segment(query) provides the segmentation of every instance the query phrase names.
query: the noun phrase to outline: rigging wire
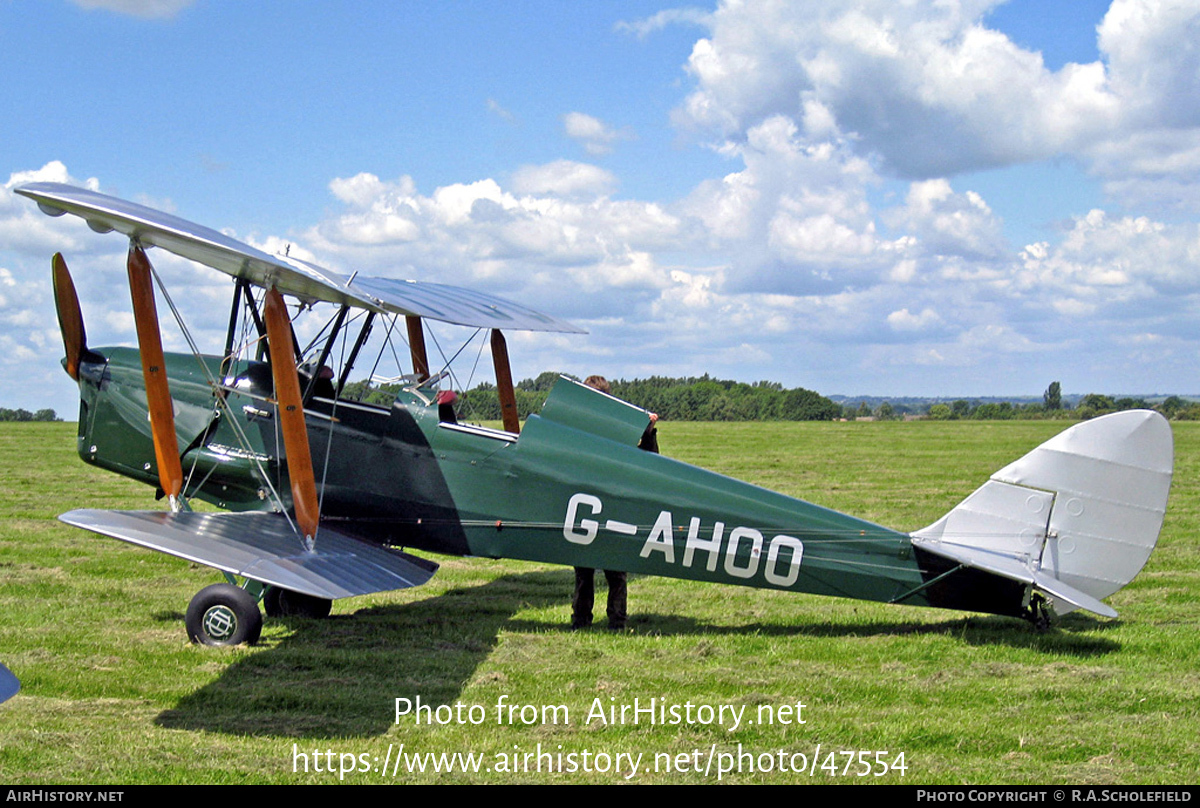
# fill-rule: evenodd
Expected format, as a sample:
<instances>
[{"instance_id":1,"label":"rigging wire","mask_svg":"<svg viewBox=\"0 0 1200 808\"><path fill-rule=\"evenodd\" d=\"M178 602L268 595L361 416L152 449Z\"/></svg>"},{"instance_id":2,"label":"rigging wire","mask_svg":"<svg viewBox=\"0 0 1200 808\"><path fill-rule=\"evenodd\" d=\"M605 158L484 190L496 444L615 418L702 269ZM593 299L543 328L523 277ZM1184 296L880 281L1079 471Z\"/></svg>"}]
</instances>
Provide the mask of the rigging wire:
<instances>
[{"instance_id":1,"label":"rigging wire","mask_svg":"<svg viewBox=\"0 0 1200 808\"><path fill-rule=\"evenodd\" d=\"M483 332L484 328L476 328L475 332L470 336L447 361L445 354L438 341L434 332L430 329L429 333L443 360L443 365L440 373L449 372L451 379L452 385L457 385L461 388L459 383L457 374L453 370L452 364L466 348L479 334Z\"/></svg>"},{"instance_id":2,"label":"rigging wire","mask_svg":"<svg viewBox=\"0 0 1200 808\"><path fill-rule=\"evenodd\" d=\"M228 421L236 432L245 450L257 467L273 498L294 532L299 535L298 528L287 512L282 500L257 455L252 449L248 440L233 414L222 392L221 388L205 362L187 326L155 268L148 262L154 280L167 303L193 355L204 374L218 402L218 406L223 408L229 416Z\"/></svg>"},{"instance_id":3,"label":"rigging wire","mask_svg":"<svg viewBox=\"0 0 1200 808\"><path fill-rule=\"evenodd\" d=\"M480 360L484 349L485 340L481 340L478 352L466 385L461 387L464 393L463 397L464 401L463 409L468 409L473 403L475 397L469 397L467 394L471 387ZM468 413L474 412L472 408ZM475 339L473 335L470 339Z\"/></svg>"},{"instance_id":4,"label":"rigging wire","mask_svg":"<svg viewBox=\"0 0 1200 808\"><path fill-rule=\"evenodd\" d=\"M368 375L368 385L375 376L375 373L382 358L383 353L388 346L392 344L392 332L397 322L399 315L393 314L391 319L388 323L387 329L384 338L384 344L377 355L371 371ZM402 369L397 358L397 370ZM392 346L393 354L396 352Z\"/></svg>"},{"instance_id":5,"label":"rigging wire","mask_svg":"<svg viewBox=\"0 0 1200 808\"><path fill-rule=\"evenodd\" d=\"M336 319L337 313L335 309L334 315L328 319L309 343L301 352L302 357L306 357L314 349L325 333L330 327ZM303 311L302 307L297 313L298 317Z\"/></svg>"},{"instance_id":6,"label":"rigging wire","mask_svg":"<svg viewBox=\"0 0 1200 808\"><path fill-rule=\"evenodd\" d=\"M324 458L323 462L319 497L318 502L318 513L322 512L328 477L329 462L332 452L332 444L334 431L338 422L337 415L338 406L340 401L340 396L335 394L333 397ZM346 337L349 329L343 328L341 335L341 343L339 351L339 367L343 367L346 360ZM314 534L313 541L315 546L317 536ZM317 532L319 533L320 527L318 521Z\"/></svg>"}]
</instances>

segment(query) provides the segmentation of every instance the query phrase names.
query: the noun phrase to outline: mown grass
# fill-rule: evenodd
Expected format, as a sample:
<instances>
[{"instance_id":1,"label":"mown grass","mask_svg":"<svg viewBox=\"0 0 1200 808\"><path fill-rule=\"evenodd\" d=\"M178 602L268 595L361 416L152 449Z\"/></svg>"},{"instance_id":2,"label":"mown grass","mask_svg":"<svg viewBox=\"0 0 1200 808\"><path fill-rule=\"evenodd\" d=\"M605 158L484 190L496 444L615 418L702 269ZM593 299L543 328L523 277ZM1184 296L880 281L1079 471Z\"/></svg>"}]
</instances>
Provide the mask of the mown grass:
<instances>
[{"instance_id":1,"label":"mown grass","mask_svg":"<svg viewBox=\"0 0 1200 808\"><path fill-rule=\"evenodd\" d=\"M337 775L311 772L313 751L331 751L335 771L342 754L384 757L403 743L407 752L478 752L495 768L496 755L533 752L641 753L646 768L658 753L779 752L811 754L841 749L904 752L907 771L868 781L919 783L1195 783L1200 772L1199 491L1200 425L1175 426L1176 474L1160 546L1135 582L1109 600L1122 616L1113 622L1073 613L1044 635L1010 619L638 577L630 583L631 629L622 634L568 631L571 570L517 562L447 558L431 583L418 589L338 602L329 621L268 621L261 645L251 649L196 648L187 643L180 623L190 597L218 576L206 569L66 527L53 517L74 507L153 507L150 490L83 465L74 454L73 424L0 424L0 659L22 679L22 693L0 707L0 783L337 783ZM660 443L669 455L901 529L929 524L1004 464L1065 426L1047 422L920 422L856 424L663 424ZM584 722L590 704L630 704L634 698L738 706L804 704L805 725L749 725L732 732L717 726L606 726ZM345 782L622 782L627 772L378 774L348 774ZM482 705L489 720L482 726L395 724L394 699L420 697L424 703ZM571 724L496 725L494 704L502 698L515 705L566 705ZM773 772L728 775L724 782L830 782L820 768L815 775ZM712 782L716 773L642 771L634 782ZM293 747L309 754L309 773L294 771Z\"/></svg>"}]
</instances>

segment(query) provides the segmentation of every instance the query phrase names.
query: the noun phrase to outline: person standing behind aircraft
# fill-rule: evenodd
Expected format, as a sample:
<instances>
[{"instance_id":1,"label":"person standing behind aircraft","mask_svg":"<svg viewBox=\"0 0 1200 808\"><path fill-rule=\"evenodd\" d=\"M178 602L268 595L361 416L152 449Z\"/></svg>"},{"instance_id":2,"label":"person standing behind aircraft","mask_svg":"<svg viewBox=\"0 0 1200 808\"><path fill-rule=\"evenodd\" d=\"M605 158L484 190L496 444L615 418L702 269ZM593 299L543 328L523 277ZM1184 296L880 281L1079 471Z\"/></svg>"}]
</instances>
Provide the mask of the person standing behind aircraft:
<instances>
[{"instance_id":1,"label":"person standing behind aircraft","mask_svg":"<svg viewBox=\"0 0 1200 808\"><path fill-rule=\"evenodd\" d=\"M592 614L594 602L594 568L575 567L575 582L571 628L575 630L590 627L593 621ZM610 630L624 630L627 618L627 574L623 571L613 571L605 570L604 573L608 587L607 612ZM656 453L658 449L656 424L658 419L657 413L650 413L650 421L638 444L639 448ZM584 384L606 394L611 394L611 388L605 377L593 375L584 380Z\"/></svg>"}]
</instances>

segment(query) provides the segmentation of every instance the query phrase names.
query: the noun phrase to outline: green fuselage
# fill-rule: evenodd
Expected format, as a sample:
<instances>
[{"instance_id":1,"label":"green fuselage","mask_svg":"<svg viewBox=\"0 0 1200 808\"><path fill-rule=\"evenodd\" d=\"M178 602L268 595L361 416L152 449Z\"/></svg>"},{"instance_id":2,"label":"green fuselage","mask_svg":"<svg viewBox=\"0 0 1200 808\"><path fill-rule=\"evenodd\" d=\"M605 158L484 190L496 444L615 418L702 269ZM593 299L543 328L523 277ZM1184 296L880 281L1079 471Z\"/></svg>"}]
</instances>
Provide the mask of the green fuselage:
<instances>
[{"instance_id":1,"label":"green fuselage","mask_svg":"<svg viewBox=\"0 0 1200 808\"><path fill-rule=\"evenodd\" d=\"M837 596L1013 613L1013 593L1003 595L1004 606L934 580L947 570L915 550L908 535L636 448L649 419L644 411L564 379L557 384L540 415L530 416L521 435L442 421L433 388L405 389L389 408L314 396L305 411L323 522L349 534L386 544L452 554L511 558ZM226 406L220 406L196 357L169 353L166 359L188 497L197 497L234 511L290 508L282 441L278 439L269 368L254 362L227 371ZM82 364L79 451L84 460L156 486L158 479L138 351L115 347L96 351ZM218 377L220 358L204 357L210 375Z\"/></svg>"}]
</instances>

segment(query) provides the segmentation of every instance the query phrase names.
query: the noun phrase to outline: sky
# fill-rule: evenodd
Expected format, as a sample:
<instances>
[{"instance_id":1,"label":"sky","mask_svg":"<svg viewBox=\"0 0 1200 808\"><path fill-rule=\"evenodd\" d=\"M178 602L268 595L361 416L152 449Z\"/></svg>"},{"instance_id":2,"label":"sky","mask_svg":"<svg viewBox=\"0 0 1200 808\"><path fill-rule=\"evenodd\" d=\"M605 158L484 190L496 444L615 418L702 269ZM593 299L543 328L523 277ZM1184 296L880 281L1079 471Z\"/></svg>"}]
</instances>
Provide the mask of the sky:
<instances>
[{"instance_id":1,"label":"sky","mask_svg":"<svg viewBox=\"0 0 1200 808\"><path fill-rule=\"evenodd\" d=\"M0 0L0 371L0 406L75 412L74 384L64 375L48 272L51 253L62 251L76 278L91 345L135 344L120 236L95 234L73 217L47 218L11 188L37 179L69 182L167 210L265 249L283 249L340 272L455 283L510 298L586 328L588 335L508 334L515 378L550 370L615 378L698 375L808 387L824 394L957 397L1040 394L1054 380L1068 393L1198 394L1200 228L1200 0L907 0L735 0L686 6L663 2L217 2L213 0ZM151 256L204 350L220 352L232 286L224 276L152 250ZM160 303L168 349L184 346Z\"/></svg>"}]
</instances>

